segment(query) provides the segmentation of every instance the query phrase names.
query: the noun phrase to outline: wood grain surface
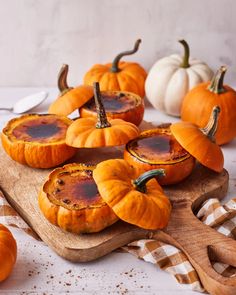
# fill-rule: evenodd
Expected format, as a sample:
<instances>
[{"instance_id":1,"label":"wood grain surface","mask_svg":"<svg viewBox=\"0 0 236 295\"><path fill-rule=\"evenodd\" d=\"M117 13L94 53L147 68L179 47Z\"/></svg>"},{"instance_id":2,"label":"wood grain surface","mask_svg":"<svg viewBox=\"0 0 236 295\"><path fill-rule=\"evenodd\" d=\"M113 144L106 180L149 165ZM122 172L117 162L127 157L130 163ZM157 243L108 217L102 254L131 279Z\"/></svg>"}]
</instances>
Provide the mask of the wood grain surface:
<instances>
[{"instance_id":1,"label":"wood grain surface","mask_svg":"<svg viewBox=\"0 0 236 295\"><path fill-rule=\"evenodd\" d=\"M8 200L28 224L32 227L42 240L61 256L75 262L82 262L94 260L136 239L153 237L173 245L183 250L197 271L204 286L209 293L217 295L236 295L236 278L226 278L215 272L211 265L210 258L226 263L236 267L236 241L226 237L199 221L194 214L198 207L207 199L213 197L221 199L226 195L228 184L228 174L226 170L218 174L198 164L192 174L184 181L179 184L164 189L169 197L173 208L170 221L166 229L161 231L147 231L120 221L99 233L78 235L66 232L48 222L40 212L37 200L38 193L50 170L34 169L17 163L10 159L0 146L0 158L2 170L0 174L0 186ZM104 159L122 157L122 148L103 148L95 150L80 149L75 158L69 162L96 163Z\"/></svg>"}]
</instances>

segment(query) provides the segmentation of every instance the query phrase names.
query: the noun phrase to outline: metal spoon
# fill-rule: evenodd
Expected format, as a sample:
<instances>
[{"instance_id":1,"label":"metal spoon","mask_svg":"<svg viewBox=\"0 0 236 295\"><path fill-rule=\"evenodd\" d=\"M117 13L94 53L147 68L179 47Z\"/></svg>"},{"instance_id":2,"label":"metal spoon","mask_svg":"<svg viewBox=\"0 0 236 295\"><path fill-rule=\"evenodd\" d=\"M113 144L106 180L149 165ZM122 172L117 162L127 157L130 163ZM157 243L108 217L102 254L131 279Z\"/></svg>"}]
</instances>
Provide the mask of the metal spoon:
<instances>
[{"instance_id":1,"label":"metal spoon","mask_svg":"<svg viewBox=\"0 0 236 295\"><path fill-rule=\"evenodd\" d=\"M18 114L24 113L32 109L40 104L47 98L48 94L48 92L42 91L25 97L16 102L13 106L14 107L4 108L6 107L0 108L0 110L4 110Z\"/></svg>"}]
</instances>

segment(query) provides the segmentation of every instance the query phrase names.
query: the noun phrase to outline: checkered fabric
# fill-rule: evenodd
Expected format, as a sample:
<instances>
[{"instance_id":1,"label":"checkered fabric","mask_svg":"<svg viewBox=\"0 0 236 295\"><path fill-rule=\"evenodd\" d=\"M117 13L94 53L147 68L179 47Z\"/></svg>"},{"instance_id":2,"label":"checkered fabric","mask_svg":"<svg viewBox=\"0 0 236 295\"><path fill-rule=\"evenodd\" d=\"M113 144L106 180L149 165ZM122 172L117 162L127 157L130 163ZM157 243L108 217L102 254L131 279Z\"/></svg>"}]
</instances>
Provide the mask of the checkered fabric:
<instances>
[{"instance_id":1,"label":"checkered fabric","mask_svg":"<svg viewBox=\"0 0 236 295\"><path fill-rule=\"evenodd\" d=\"M200 281L197 273L183 252L171 245L163 243L159 241L151 239L145 239L141 240L135 241L122 248L126 251L148 262L155 264L175 277L178 282L187 288L201 292L205 291ZM205 202L197 214L197 217L204 223L214 228L221 233L231 238L236 239L236 198L223 205L221 204L218 199L210 199ZM36 238L38 237L18 215L7 202L2 193L0 191L0 223L7 225L17 227ZM212 264L215 270L224 276L231 277L236 275L236 268L225 264L213 261Z\"/></svg>"},{"instance_id":2,"label":"checkered fabric","mask_svg":"<svg viewBox=\"0 0 236 295\"><path fill-rule=\"evenodd\" d=\"M201 283L197 273L188 260L184 253L172 245L165 244L156 240L139 240L131 243L122 248L126 251L146 261L157 265L162 269L173 275L179 283L184 284L191 289L195 291L203 292L205 291ZM221 233L236 240L236 198L231 200L223 206L218 199L210 199L205 202L197 214L197 216L203 223L212 227ZM216 271L224 276L229 277L236 276L236 268L225 264L213 261L212 263L213 267Z\"/></svg>"}]
</instances>

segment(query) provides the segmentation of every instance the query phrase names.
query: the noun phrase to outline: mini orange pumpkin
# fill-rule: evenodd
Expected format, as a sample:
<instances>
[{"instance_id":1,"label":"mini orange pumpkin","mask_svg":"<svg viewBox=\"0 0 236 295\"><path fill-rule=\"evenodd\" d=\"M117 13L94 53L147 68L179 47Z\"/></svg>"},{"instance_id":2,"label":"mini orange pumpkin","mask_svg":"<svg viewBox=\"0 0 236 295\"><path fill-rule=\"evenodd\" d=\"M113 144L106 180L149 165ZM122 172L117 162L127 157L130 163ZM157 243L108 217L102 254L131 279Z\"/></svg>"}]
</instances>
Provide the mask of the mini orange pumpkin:
<instances>
[{"instance_id":1,"label":"mini orange pumpkin","mask_svg":"<svg viewBox=\"0 0 236 295\"><path fill-rule=\"evenodd\" d=\"M95 169L93 175L99 191L103 199L110 207L118 217L127 222L146 229L156 230L166 226L170 217L171 207L169 200L165 195L161 187L158 183L156 179L150 179L164 174L163 170L153 170L146 172L137 179L136 178L136 170L128 164L125 160L119 159L113 159L99 163Z\"/></svg>"},{"instance_id":2,"label":"mini orange pumpkin","mask_svg":"<svg viewBox=\"0 0 236 295\"><path fill-rule=\"evenodd\" d=\"M192 122L202 128L206 125L208 119L212 109L216 104L221 108L221 112L219 117L218 128L216 134L216 140L217 144L224 144L230 142L236 135L236 92L232 88L228 86L223 84L223 81L226 70L226 67L221 67L217 72L213 78L211 82L203 83L197 86L190 91L185 97L183 101L181 113L181 120Z\"/></svg>"},{"instance_id":3,"label":"mini orange pumpkin","mask_svg":"<svg viewBox=\"0 0 236 295\"><path fill-rule=\"evenodd\" d=\"M81 148L91 148L100 147L121 145L127 143L131 139L136 137L139 133L139 129L133 124L120 119L115 119L108 121L106 115L104 107L102 103L102 99L101 94L99 88L99 83L95 82L94 85L94 95L97 111L97 119L93 118L80 118L71 124L67 131L66 138L66 143L70 146Z\"/></svg>"},{"instance_id":4,"label":"mini orange pumpkin","mask_svg":"<svg viewBox=\"0 0 236 295\"><path fill-rule=\"evenodd\" d=\"M177 183L186 178L192 171L195 165L195 159L182 147L171 133L170 128L170 123L165 125L162 125L154 129L144 131L136 138L127 143L124 152L124 159L131 165L136 168L138 175L147 171L154 169L158 169L163 168L166 175L159 179L159 183L162 185L167 185Z\"/></svg>"},{"instance_id":5,"label":"mini orange pumpkin","mask_svg":"<svg viewBox=\"0 0 236 295\"><path fill-rule=\"evenodd\" d=\"M101 93L106 114L108 119L121 119L134 124L138 126L142 121L144 113L144 102L142 98L136 94L124 91L102 91ZM82 118L93 117L97 117L96 106L94 99L92 99L89 101L79 109L80 117Z\"/></svg>"},{"instance_id":6,"label":"mini orange pumpkin","mask_svg":"<svg viewBox=\"0 0 236 295\"><path fill-rule=\"evenodd\" d=\"M94 65L86 74L84 77L84 84L89 85L93 85L94 82L99 82L101 90L104 91L111 90L126 91L134 93L144 98L145 92L144 87L145 81L147 74L145 70L138 63L128 62L120 62L120 59L124 56L134 54L138 49L141 41L139 38L136 42L133 50L123 52L118 55L117 56L112 63L108 63L103 65L99 64Z\"/></svg>"},{"instance_id":7,"label":"mini orange pumpkin","mask_svg":"<svg viewBox=\"0 0 236 295\"><path fill-rule=\"evenodd\" d=\"M27 114L9 121L3 130L1 136L2 144L7 154L14 160L22 164L37 168L47 168L54 167L64 162L70 158L76 153L76 149L66 145L65 140L67 128L73 122L69 118L62 116L50 114L42 115L44 114Z\"/></svg>"},{"instance_id":8,"label":"mini orange pumpkin","mask_svg":"<svg viewBox=\"0 0 236 295\"><path fill-rule=\"evenodd\" d=\"M210 119L205 127L206 128L200 128L192 123L188 122L178 122L171 125L170 128L172 133L183 148L189 152L193 156L203 165L217 172L221 172L223 168L224 160L223 154L221 149L215 142L214 137L217 129L218 119L220 111L220 106L215 106L212 111Z\"/></svg>"},{"instance_id":9,"label":"mini orange pumpkin","mask_svg":"<svg viewBox=\"0 0 236 295\"><path fill-rule=\"evenodd\" d=\"M54 169L50 174L41 191L38 200L40 209L49 222L67 231L79 234L97 232L112 224L118 220L118 218L101 197L98 192L97 187L93 179L92 174L95 167L90 165L74 163L72 164L68 164L62 167Z\"/></svg>"},{"instance_id":10,"label":"mini orange pumpkin","mask_svg":"<svg viewBox=\"0 0 236 295\"><path fill-rule=\"evenodd\" d=\"M68 86L67 81L67 77L69 68L67 64L64 64L61 69L58 76L58 87L60 91L60 95L50 106L48 112L52 114L55 114L67 116L77 109L83 105L93 97L93 88L90 86L83 85L73 88Z\"/></svg>"},{"instance_id":11,"label":"mini orange pumpkin","mask_svg":"<svg viewBox=\"0 0 236 295\"><path fill-rule=\"evenodd\" d=\"M0 224L0 282L6 279L10 274L13 268L16 261L17 255L17 245L15 240L12 234L4 225Z\"/></svg>"}]
</instances>

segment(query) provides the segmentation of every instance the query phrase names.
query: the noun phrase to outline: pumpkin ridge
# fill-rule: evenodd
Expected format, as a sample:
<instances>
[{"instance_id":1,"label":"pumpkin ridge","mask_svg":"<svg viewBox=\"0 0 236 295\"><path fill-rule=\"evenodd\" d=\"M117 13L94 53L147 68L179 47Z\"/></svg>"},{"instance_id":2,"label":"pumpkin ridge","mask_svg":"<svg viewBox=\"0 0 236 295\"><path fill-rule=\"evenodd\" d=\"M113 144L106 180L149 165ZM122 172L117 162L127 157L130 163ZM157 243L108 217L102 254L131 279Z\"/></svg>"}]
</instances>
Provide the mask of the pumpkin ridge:
<instances>
[{"instance_id":1,"label":"pumpkin ridge","mask_svg":"<svg viewBox=\"0 0 236 295\"><path fill-rule=\"evenodd\" d=\"M116 76L117 82L118 80L119 88L121 89L125 89L123 90L127 91L127 86L128 84L129 91L129 92L138 93L139 93L139 90L137 86L137 82L131 78L127 75L125 75L125 72L119 72ZM132 86L129 85L130 83L131 80L132 82Z\"/></svg>"},{"instance_id":2,"label":"pumpkin ridge","mask_svg":"<svg viewBox=\"0 0 236 295\"><path fill-rule=\"evenodd\" d=\"M16 249L13 245L15 244L14 243L13 244L11 240L11 245L7 245L4 241L4 244L1 240L0 242L0 246L1 252L4 247L5 251L9 254L7 256L11 258L12 263L9 264L15 263L16 259L16 257L12 252L12 251L11 247L13 246L14 248L14 253ZM13 237L13 236L9 236L8 239L14 238Z\"/></svg>"},{"instance_id":3,"label":"pumpkin ridge","mask_svg":"<svg viewBox=\"0 0 236 295\"><path fill-rule=\"evenodd\" d=\"M124 128L125 129L120 129L120 126L119 125L115 125L115 127L113 124L114 129L115 129L120 132L120 136L122 136L122 138L126 137L127 142L129 139L129 135L132 131L131 130L127 130Z\"/></svg>"},{"instance_id":4,"label":"pumpkin ridge","mask_svg":"<svg viewBox=\"0 0 236 295\"><path fill-rule=\"evenodd\" d=\"M206 71L206 68L202 69L198 66L201 66L199 64L191 66L191 68L192 72L193 72L198 75L198 76L200 79L200 83L197 84L200 85L202 83L207 83L209 81L208 77L211 73L212 73L210 69L208 71L208 76L207 76L204 71Z\"/></svg>"},{"instance_id":5,"label":"pumpkin ridge","mask_svg":"<svg viewBox=\"0 0 236 295\"><path fill-rule=\"evenodd\" d=\"M119 72L119 74L117 76L119 83L119 84L123 84L122 83L121 81L120 83L119 76L127 76L132 82L135 86L137 90L136 90L137 92L136 93L140 93L141 98L142 97L144 96L144 92L143 90L144 88L145 78L141 77L143 78L143 86L140 86L140 79L138 84L137 82L134 78L131 71L131 74L130 72L126 70L125 72ZM128 91L131 92L135 93L134 91Z\"/></svg>"},{"instance_id":6,"label":"pumpkin ridge","mask_svg":"<svg viewBox=\"0 0 236 295\"><path fill-rule=\"evenodd\" d=\"M106 190L101 190L101 195L105 202L109 202L109 207L114 207L116 203L120 202L126 193L130 191L131 185L127 184L127 186L121 190L120 188L117 192L116 189L118 189L114 187L114 183L116 183L118 188L119 183L120 185L121 183L122 182L116 179L110 179L112 180L108 180L105 182L103 183L106 183L106 186L110 185L108 186L113 190L112 199L107 195ZM111 183L112 181L112 185ZM115 193L114 191L115 189Z\"/></svg>"}]
</instances>

